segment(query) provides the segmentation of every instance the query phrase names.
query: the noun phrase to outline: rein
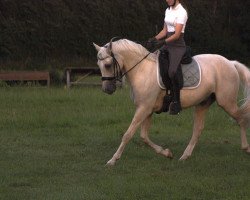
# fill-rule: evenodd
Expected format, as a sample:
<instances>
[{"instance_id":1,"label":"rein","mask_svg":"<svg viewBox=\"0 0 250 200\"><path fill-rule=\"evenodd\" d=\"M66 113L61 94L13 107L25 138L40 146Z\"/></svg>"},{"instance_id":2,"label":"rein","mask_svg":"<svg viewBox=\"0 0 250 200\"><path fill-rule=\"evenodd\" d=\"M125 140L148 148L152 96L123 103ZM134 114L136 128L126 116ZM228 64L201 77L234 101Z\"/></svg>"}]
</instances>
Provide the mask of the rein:
<instances>
[{"instance_id":1,"label":"rein","mask_svg":"<svg viewBox=\"0 0 250 200\"><path fill-rule=\"evenodd\" d=\"M113 60L114 70L114 76L112 77L102 77L102 81L108 80L109 81L115 80L116 81L122 82L122 78L132 70L138 65L145 59L149 56L150 52L147 54L138 62L132 67L128 70L122 74L121 73L121 67L119 63L115 57L113 52L111 50L111 56Z\"/></svg>"}]
</instances>

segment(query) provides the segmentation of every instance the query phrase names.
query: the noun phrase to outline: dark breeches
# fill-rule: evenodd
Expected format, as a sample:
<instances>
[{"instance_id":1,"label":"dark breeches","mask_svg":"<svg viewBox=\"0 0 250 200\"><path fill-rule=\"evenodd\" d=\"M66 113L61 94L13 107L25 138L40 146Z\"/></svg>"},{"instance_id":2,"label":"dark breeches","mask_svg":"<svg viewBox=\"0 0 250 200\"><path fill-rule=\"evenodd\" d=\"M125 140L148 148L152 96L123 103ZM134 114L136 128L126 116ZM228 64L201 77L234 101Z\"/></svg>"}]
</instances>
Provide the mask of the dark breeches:
<instances>
[{"instance_id":1,"label":"dark breeches","mask_svg":"<svg viewBox=\"0 0 250 200\"><path fill-rule=\"evenodd\" d=\"M162 48L163 51L166 50L168 51L169 57L169 65L168 74L171 80L172 79L173 79L176 73L182 59L182 58L186 51L186 47L184 39L184 34L181 34L178 40L175 41L167 44L163 47ZM167 37L169 37L175 33L168 33Z\"/></svg>"},{"instance_id":2,"label":"dark breeches","mask_svg":"<svg viewBox=\"0 0 250 200\"><path fill-rule=\"evenodd\" d=\"M167 46L167 48L169 52L169 68L168 72L170 79L173 79L175 75L180 64L182 58L185 53L186 49L186 47L169 46L168 48Z\"/></svg>"}]
</instances>

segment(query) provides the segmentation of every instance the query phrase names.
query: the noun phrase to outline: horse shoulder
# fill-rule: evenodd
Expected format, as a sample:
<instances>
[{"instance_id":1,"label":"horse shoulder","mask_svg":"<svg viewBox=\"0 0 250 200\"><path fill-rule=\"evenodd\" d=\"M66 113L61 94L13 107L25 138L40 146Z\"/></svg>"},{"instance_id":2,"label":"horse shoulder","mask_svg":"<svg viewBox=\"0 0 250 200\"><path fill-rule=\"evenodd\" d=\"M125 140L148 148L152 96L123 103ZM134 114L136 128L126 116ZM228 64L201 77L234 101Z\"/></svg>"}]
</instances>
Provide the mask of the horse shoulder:
<instances>
[{"instance_id":1,"label":"horse shoulder","mask_svg":"<svg viewBox=\"0 0 250 200\"><path fill-rule=\"evenodd\" d=\"M131 76L130 75L130 79L133 95L133 100L136 106L137 105L145 104L149 105L149 104L153 105L153 102L157 101L157 98L161 90L157 83L157 70L155 64L155 62L150 61L146 60L148 61L143 62L138 69L130 72L135 74Z\"/></svg>"}]
</instances>

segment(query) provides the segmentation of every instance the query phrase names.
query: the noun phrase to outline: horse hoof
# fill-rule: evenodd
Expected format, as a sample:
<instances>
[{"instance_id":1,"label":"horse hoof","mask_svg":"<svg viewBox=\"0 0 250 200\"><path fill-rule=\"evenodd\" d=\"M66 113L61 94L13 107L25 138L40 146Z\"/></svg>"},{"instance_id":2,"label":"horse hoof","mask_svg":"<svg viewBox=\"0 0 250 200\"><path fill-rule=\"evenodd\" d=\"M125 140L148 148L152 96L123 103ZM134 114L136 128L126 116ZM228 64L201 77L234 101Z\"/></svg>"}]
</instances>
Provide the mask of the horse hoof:
<instances>
[{"instance_id":1,"label":"horse hoof","mask_svg":"<svg viewBox=\"0 0 250 200\"><path fill-rule=\"evenodd\" d=\"M114 162L111 158L111 160L109 160L106 164L107 167L111 167L115 165L115 160Z\"/></svg>"},{"instance_id":2,"label":"horse hoof","mask_svg":"<svg viewBox=\"0 0 250 200\"><path fill-rule=\"evenodd\" d=\"M186 155L182 155L180 159L178 160L180 161L184 161L188 159L190 157Z\"/></svg>"},{"instance_id":3,"label":"horse hoof","mask_svg":"<svg viewBox=\"0 0 250 200\"><path fill-rule=\"evenodd\" d=\"M250 154L250 146L245 147L243 148L244 147L240 148L248 154Z\"/></svg>"},{"instance_id":4,"label":"horse hoof","mask_svg":"<svg viewBox=\"0 0 250 200\"><path fill-rule=\"evenodd\" d=\"M244 151L248 154L250 154L250 147L249 147Z\"/></svg>"},{"instance_id":5,"label":"horse hoof","mask_svg":"<svg viewBox=\"0 0 250 200\"><path fill-rule=\"evenodd\" d=\"M163 155L168 158L172 159L173 157L173 155L171 151L169 150L171 149L164 149L166 150L162 150L161 153Z\"/></svg>"}]
</instances>

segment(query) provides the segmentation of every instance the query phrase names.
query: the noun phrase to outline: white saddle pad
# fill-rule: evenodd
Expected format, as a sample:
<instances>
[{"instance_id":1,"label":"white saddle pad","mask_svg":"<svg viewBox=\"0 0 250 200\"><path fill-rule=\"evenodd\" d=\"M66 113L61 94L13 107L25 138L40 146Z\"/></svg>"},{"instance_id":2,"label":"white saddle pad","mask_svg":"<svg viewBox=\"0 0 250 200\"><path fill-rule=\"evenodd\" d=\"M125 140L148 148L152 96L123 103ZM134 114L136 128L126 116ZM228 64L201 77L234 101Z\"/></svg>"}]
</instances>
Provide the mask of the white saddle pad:
<instances>
[{"instance_id":1,"label":"white saddle pad","mask_svg":"<svg viewBox=\"0 0 250 200\"><path fill-rule=\"evenodd\" d=\"M191 63L189 64L181 64L183 76L183 88L181 89L194 89L198 87L200 85L201 81L201 69L199 64L198 61L193 58ZM165 89L166 89L162 81L162 79L160 73L159 67L159 63L157 61L157 80L160 87L160 88Z\"/></svg>"}]
</instances>

